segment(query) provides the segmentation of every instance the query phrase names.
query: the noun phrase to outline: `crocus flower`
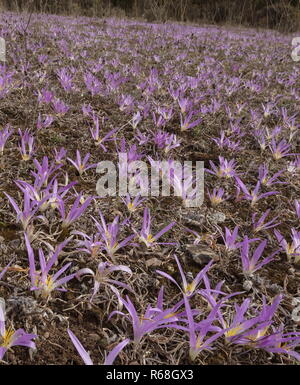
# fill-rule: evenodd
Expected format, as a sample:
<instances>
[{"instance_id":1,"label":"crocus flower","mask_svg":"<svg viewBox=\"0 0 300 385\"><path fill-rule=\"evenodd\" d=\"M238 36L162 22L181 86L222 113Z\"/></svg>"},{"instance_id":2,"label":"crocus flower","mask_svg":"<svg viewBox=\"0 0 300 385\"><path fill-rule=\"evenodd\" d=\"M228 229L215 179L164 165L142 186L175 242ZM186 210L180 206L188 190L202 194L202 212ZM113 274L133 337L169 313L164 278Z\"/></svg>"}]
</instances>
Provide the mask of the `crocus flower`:
<instances>
[{"instance_id":1,"label":"crocus flower","mask_svg":"<svg viewBox=\"0 0 300 385\"><path fill-rule=\"evenodd\" d=\"M181 140L178 140L175 134L170 134L161 130L158 130L160 131L154 133L153 141L158 147L159 148L164 150L165 154L167 154L170 150L180 146Z\"/></svg>"},{"instance_id":2,"label":"crocus flower","mask_svg":"<svg viewBox=\"0 0 300 385\"><path fill-rule=\"evenodd\" d=\"M51 103L54 97L53 93L50 91L43 88L43 89L40 90L42 91L38 91L38 100L40 104L44 103L47 104Z\"/></svg>"},{"instance_id":3,"label":"crocus flower","mask_svg":"<svg viewBox=\"0 0 300 385\"><path fill-rule=\"evenodd\" d=\"M174 257L178 266L182 281L182 286L177 283L173 277L172 277L168 274L159 270L156 270L156 272L169 280L175 284L185 296L190 297L195 294L197 288L204 277L204 276L211 267L214 261L210 261L196 276L191 283L188 283L185 275L183 271L180 263L176 255Z\"/></svg>"},{"instance_id":4,"label":"crocus flower","mask_svg":"<svg viewBox=\"0 0 300 385\"><path fill-rule=\"evenodd\" d=\"M270 321L260 323L261 319L259 315L257 315L251 319L248 320L245 315L249 307L251 301L250 298L246 298L240 306L236 304L234 305L235 309L235 313L230 323L224 321L226 330L225 329L225 333L226 341L232 343L239 343L245 334L249 334L257 332L256 326L259 324L259 330L266 327L270 325Z\"/></svg>"},{"instance_id":5,"label":"crocus flower","mask_svg":"<svg viewBox=\"0 0 300 385\"><path fill-rule=\"evenodd\" d=\"M201 123L202 119L200 118L199 118L192 122L191 121L194 114L193 110L192 112L191 110L187 116L182 116L184 115L180 114L180 125L181 131L185 131L189 129L193 128Z\"/></svg>"},{"instance_id":6,"label":"crocus flower","mask_svg":"<svg viewBox=\"0 0 300 385\"><path fill-rule=\"evenodd\" d=\"M297 231L294 227L293 229L292 227L291 232L292 243L287 242L286 240L279 231L275 229L274 233L281 247L285 252L289 261L291 261L292 257L294 257L294 260L296 264L300 259L300 231Z\"/></svg>"},{"instance_id":7,"label":"crocus flower","mask_svg":"<svg viewBox=\"0 0 300 385\"><path fill-rule=\"evenodd\" d=\"M206 172L207 172L220 178L222 177L229 178L233 177L237 175L235 168L236 166L236 162L235 160L231 160L229 161L224 158L220 156L219 157L219 162L220 164L218 169L213 162L209 161L212 170L206 169L205 168Z\"/></svg>"},{"instance_id":8,"label":"crocus flower","mask_svg":"<svg viewBox=\"0 0 300 385\"><path fill-rule=\"evenodd\" d=\"M131 124L134 130L135 129L136 129L138 125L141 121L142 119L142 117L139 110L138 112L134 114L132 119Z\"/></svg>"},{"instance_id":9,"label":"crocus flower","mask_svg":"<svg viewBox=\"0 0 300 385\"><path fill-rule=\"evenodd\" d=\"M245 193L244 194L242 198L251 201L251 206L254 206L257 202L259 200L266 197L273 195L278 194L278 191L273 191L259 194L259 191L261 187L261 185L260 181L258 181L254 189L255 190L250 191L241 180L240 178L236 177L235 178L238 190L239 192L241 188L241 190Z\"/></svg>"},{"instance_id":10,"label":"crocus flower","mask_svg":"<svg viewBox=\"0 0 300 385\"><path fill-rule=\"evenodd\" d=\"M36 172L32 171L31 173L35 178L35 187L39 188L43 186L45 187L47 186L49 177L55 172L63 166L61 164L57 165L53 163L49 164L49 160L47 156L44 156L41 165L37 159L34 159L33 161L37 171Z\"/></svg>"},{"instance_id":11,"label":"crocus flower","mask_svg":"<svg viewBox=\"0 0 300 385\"><path fill-rule=\"evenodd\" d=\"M259 263L258 262L262 255L265 248L267 244L266 240L262 241L253 253L252 257L249 254L249 248L250 242L247 236L246 235L241 245L241 261L242 259L243 272L246 274L253 274L253 273L261 268L266 264L273 260L274 255L275 255L279 252L277 251L270 256L264 259Z\"/></svg>"},{"instance_id":12,"label":"crocus flower","mask_svg":"<svg viewBox=\"0 0 300 385\"><path fill-rule=\"evenodd\" d=\"M29 269L31 281L31 290L36 291L37 295L41 295L42 297L47 299L51 295L52 291L56 290L61 291L67 291L61 286L63 285L75 277L76 273L68 275L63 278L58 278L71 266L71 262L65 265L54 274L50 275L49 273L51 269L58 260L59 255L70 239L68 239L63 242L57 247L56 251L49 256L47 261L46 261L43 250L40 247L39 252L40 271L36 271L36 266L34 253L27 235L28 234L24 233L26 246L28 255L29 265Z\"/></svg>"},{"instance_id":13,"label":"crocus flower","mask_svg":"<svg viewBox=\"0 0 300 385\"><path fill-rule=\"evenodd\" d=\"M184 295L185 307L188 320L188 327L187 329L189 333L189 354L191 361L195 360L199 353L205 350L211 350L213 342L215 341L224 334L226 330L220 330L220 328L216 328L212 325L216 321L216 317L220 307L220 305L216 305L211 311L207 318L201 322L197 326L194 320L188 298ZM208 337L207 334L213 331L217 331ZM183 330L186 328L182 328Z\"/></svg>"},{"instance_id":14,"label":"crocus flower","mask_svg":"<svg viewBox=\"0 0 300 385\"><path fill-rule=\"evenodd\" d=\"M53 123L54 119L51 115L47 115L43 121L41 115L39 112L37 123L37 129L38 131L42 129L43 128L47 128Z\"/></svg>"},{"instance_id":15,"label":"crocus flower","mask_svg":"<svg viewBox=\"0 0 300 385\"><path fill-rule=\"evenodd\" d=\"M90 132L94 141L95 145L98 146L98 145L106 152L107 150L103 143L114 139L113 136L118 130L118 128L113 129L107 133L107 134L102 137L100 136L99 125L99 118L97 117L93 117L95 127L94 129L90 128ZM102 124L103 122L105 120L102 120Z\"/></svg>"},{"instance_id":16,"label":"crocus flower","mask_svg":"<svg viewBox=\"0 0 300 385\"><path fill-rule=\"evenodd\" d=\"M3 299L0 303L0 360L2 360L6 352L15 346L23 346L27 347L31 349L36 349L35 343L32 340L38 337L34 334L28 334L22 329L14 330L13 326L6 327L5 301L4 303Z\"/></svg>"},{"instance_id":17,"label":"crocus flower","mask_svg":"<svg viewBox=\"0 0 300 385\"><path fill-rule=\"evenodd\" d=\"M138 207L146 198L142 198L141 195L142 194L139 194L135 197L132 199L130 195L128 193L125 198L126 199L122 198L123 201L126 205L129 212L135 212Z\"/></svg>"},{"instance_id":18,"label":"crocus flower","mask_svg":"<svg viewBox=\"0 0 300 385\"><path fill-rule=\"evenodd\" d=\"M300 201L296 200L294 202L295 207L295 211L298 218L300 219Z\"/></svg>"},{"instance_id":19,"label":"crocus flower","mask_svg":"<svg viewBox=\"0 0 300 385\"><path fill-rule=\"evenodd\" d=\"M275 138L273 138L270 147L271 151L275 160L278 160L282 158L287 156L298 155L298 154L289 153L291 145L289 144L283 139L278 143L276 143Z\"/></svg>"},{"instance_id":20,"label":"crocus flower","mask_svg":"<svg viewBox=\"0 0 300 385\"><path fill-rule=\"evenodd\" d=\"M188 98L180 97L177 101L180 107L181 113L184 114L189 110L191 109L192 105L192 101L189 99Z\"/></svg>"},{"instance_id":21,"label":"crocus flower","mask_svg":"<svg viewBox=\"0 0 300 385\"><path fill-rule=\"evenodd\" d=\"M77 231L76 230L71 232L71 234L78 235L82 236L85 239L81 240L77 240L78 251L82 251L89 254L92 258L97 257L99 252L102 248L103 242L102 242L100 234L98 233L95 235L90 236L84 233L85 232Z\"/></svg>"},{"instance_id":22,"label":"crocus flower","mask_svg":"<svg viewBox=\"0 0 300 385\"><path fill-rule=\"evenodd\" d=\"M92 217L95 222L100 235L103 241L103 247L115 263L115 259L114 254L120 249L124 247L133 239L135 235L133 234L129 236L119 243L118 238L118 234L120 230L119 217L120 216L116 216L113 222L107 225L101 211L99 211L101 221L101 225L94 217Z\"/></svg>"},{"instance_id":23,"label":"crocus flower","mask_svg":"<svg viewBox=\"0 0 300 385\"><path fill-rule=\"evenodd\" d=\"M211 138L217 145L219 148L223 149L226 145L228 142L228 140L225 135L225 131L222 130L220 133L221 134L220 138Z\"/></svg>"},{"instance_id":24,"label":"crocus flower","mask_svg":"<svg viewBox=\"0 0 300 385\"><path fill-rule=\"evenodd\" d=\"M284 354L289 355L287 356L293 357L300 361L300 354L294 350L294 349L300 345L300 333L298 332L283 333L283 325L279 328L274 330L270 335L264 336L259 339L255 342L255 347L259 348L271 353Z\"/></svg>"},{"instance_id":25,"label":"crocus flower","mask_svg":"<svg viewBox=\"0 0 300 385\"><path fill-rule=\"evenodd\" d=\"M12 128L11 130L9 125L7 125L1 130L0 131L0 153L2 156L4 152L4 148L6 143L8 139L11 135L13 133L13 129Z\"/></svg>"},{"instance_id":26,"label":"crocus flower","mask_svg":"<svg viewBox=\"0 0 300 385\"><path fill-rule=\"evenodd\" d=\"M73 165L77 170L78 171L80 176L89 169L92 168L94 168L98 165L96 164L90 164L89 166L88 162L90 155L90 153L86 154L82 161L81 156L79 150L76 150L76 159L75 161L69 158L67 158Z\"/></svg>"},{"instance_id":27,"label":"crocus flower","mask_svg":"<svg viewBox=\"0 0 300 385\"><path fill-rule=\"evenodd\" d=\"M261 217L261 218L256 221L255 220L257 213L254 213L252 216L252 221L254 233L256 233L260 231L270 229L275 227L279 225L281 223L273 223L277 220L278 216L274 218L270 221L265 223L265 221L270 212L270 209L266 210Z\"/></svg>"},{"instance_id":28,"label":"crocus flower","mask_svg":"<svg viewBox=\"0 0 300 385\"><path fill-rule=\"evenodd\" d=\"M67 228L81 216L93 200L93 197L90 197L85 200L85 202L80 205L81 200L83 196L83 194L79 194L76 199L69 211L67 215L67 212L66 214L65 203L63 199L59 197L57 198L58 210L59 211L62 218L62 228Z\"/></svg>"},{"instance_id":29,"label":"crocus flower","mask_svg":"<svg viewBox=\"0 0 300 385\"><path fill-rule=\"evenodd\" d=\"M270 186L273 184L284 184L286 183L281 181L277 178L286 170L282 170L276 173L271 177L268 177L268 167L264 164L259 167L259 181L260 181L262 185L269 186Z\"/></svg>"},{"instance_id":30,"label":"crocus flower","mask_svg":"<svg viewBox=\"0 0 300 385\"><path fill-rule=\"evenodd\" d=\"M161 230L155 235L153 236L151 233L151 220L150 211L147 207L144 210L143 222L142 229L139 235L139 239L148 247L152 247L156 244L164 245L171 244L175 244L173 243L157 242L157 241L161 236L172 228L176 223L177 222L173 222L168 225Z\"/></svg>"},{"instance_id":31,"label":"crocus flower","mask_svg":"<svg viewBox=\"0 0 300 385\"><path fill-rule=\"evenodd\" d=\"M267 103L266 105L262 104L262 106L264 113L264 117L267 118L274 112L275 112L275 108L274 110L275 104L271 102Z\"/></svg>"},{"instance_id":32,"label":"crocus flower","mask_svg":"<svg viewBox=\"0 0 300 385\"><path fill-rule=\"evenodd\" d=\"M101 285L107 285L110 287L115 289L114 292L116 291L115 285L120 286L132 292L133 290L126 284L120 281L115 280L109 277L113 272L120 271L125 272L132 275L132 271L129 267L122 265L114 265L108 262L100 262L97 270L95 274L90 268L86 268L79 270L79 274L77 273L78 276L81 276L85 274L91 274L94 278L94 284L93 293L91 297L91 302L96 294L97 294L99 290Z\"/></svg>"},{"instance_id":33,"label":"crocus flower","mask_svg":"<svg viewBox=\"0 0 300 385\"><path fill-rule=\"evenodd\" d=\"M212 206L214 207L221 203L227 199L228 199L228 197L224 197L224 194L225 192L223 188L219 188L219 189L214 188L212 193L210 193L209 189L207 192Z\"/></svg>"},{"instance_id":34,"label":"crocus flower","mask_svg":"<svg viewBox=\"0 0 300 385\"><path fill-rule=\"evenodd\" d=\"M149 304L147 307L145 313L141 316L139 316L133 304L128 296L126 296L126 300L117 294L120 302L127 310L129 314L129 318L125 313L118 311L114 311L110 314L109 318L110 320L113 315L118 314L124 316L131 321L133 329L134 339L133 338L134 343L139 344L144 335L148 334L158 329L167 328L168 326L176 328L175 322L180 321L185 314L181 312L178 313L178 309L182 306L183 301L178 302L174 307L163 310L162 305L162 298L161 291L157 301L156 307L152 308Z\"/></svg>"},{"instance_id":35,"label":"crocus flower","mask_svg":"<svg viewBox=\"0 0 300 385\"><path fill-rule=\"evenodd\" d=\"M101 82L94 76L89 72L90 73L85 74L84 77L84 81L87 88L90 93L91 91L92 96L94 96L101 93L103 86Z\"/></svg>"},{"instance_id":36,"label":"crocus flower","mask_svg":"<svg viewBox=\"0 0 300 385\"><path fill-rule=\"evenodd\" d=\"M24 192L24 203L23 210L19 207L15 200L8 194L5 191L4 193L9 200L15 211L17 215L17 223L21 222L23 229L26 230L34 218L36 213L43 204L48 198L48 196L45 197L40 201L39 202L31 200L31 198L28 192L26 192L28 191Z\"/></svg>"},{"instance_id":37,"label":"crocus flower","mask_svg":"<svg viewBox=\"0 0 300 385\"><path fill-rule=\"evenodd\" d=\"M19 146L19 150L21 154L23 160L26 161L30 160L32 155L33 155L34 149L34 138L30 133L28 129L26 129L24 133L19 129L18 132L21 139L21 145Z\"/></svg>"},{"instance_id":38,"label":"crocus flower","mask_svg":"<svg viewBox=\"0 0 300 385\"><path fill-rule=\"evenodd\" d=\"M69 109L69 107L62 101L56 98L57 99L52 100L52 105L56 114L61 115L61 116L67 113Z\"/></svg>"},{"instance_id":39,"label":"crocus flower","mask_svg":"<svg viewBox=\"0 0 300 385\"><path fill-rule=\"evenodd\" d=\"M54 149L55 157L55 161L57 164L61 164L65 161L63 161L66 156L67 152L67 150L63 147L61 147L58 151L55 147Z\"/></svg>"},{"instance_id":40,"label":"crocus flower","mask_svg":"<svg viewBox=\"0 0 300 385\"><path fill-rule=\"evenodd\" d=\"M173 107L170 107L170 108L158 106L158 107L157 111L161 114L165 121L167 122L171 120L173 115Z\"/></svg>"},{"instance_id":41,"label":"crocus flower","mask_svg":"<svg viewBox=\"0 0 300 385\"><path fill-rule=\"evenodd\" d=\"M64 89L64 90L68 92L72 90L72 83L73 77L69 72L67 68L63 68L56 71L57 75L61 84Z\"/></svg>"},{"instance_id":42,"label":"crocus flower","mask_svg":"<svg viewBox=\"0 0 300 385\"><path fill-rule=\"evenodd\" d=\"M140 146L145 144L149 142L149 136L148 136L140 131L139 129L136 129L135 139L137 139L138 143Z\"/></svg>"},{"instance_id":43,"label":"crocus flower","mask_svg":"<svg viewBox=\"0 0 300 385\"><path fill-rule=\"evenodd\" d=\"M234 250L238 248L240 244L240 242L237 242L238 232L239 228L237 225L232 232L226 227L225 228L225 232L224 236L222 231L219 231L224 242L227 251L228 250Z\"/></svg>"},{"instance_id":44,"label":"crocus flower","mask_svg":"<svg viewBox=\"0 0 300 385\"><path fill-rule=\"evenodd\" d=\"M93 363L88 352L87 352L78 339L70 329L67 329L70 338L80 356L86 365L93 365ZM112 365L116 358L120 352L130 341L130 339L126 339L114 347L112 350L107 356L105 360L103 365Z\"/></svg>"},{"instance_id":45,"label":"crocus flower","mask_svg":"<svg viewBox=\"0 0 300 385\"><path fill-rule=\"evenodd\" d=\"M282 295L278 295L269 307L266 303L265 298L263 298L263 304L262 308L260 312L256 311L254 317L248 320L245 315L250 305L250 300L249 298L244 301L241 306L235 305L235 315L230 326L225 334L227 341L235 344L248 345L254 346L260 339L266 335L272 323L272 319L282 299Z\"/></svg>"}]
</instances>

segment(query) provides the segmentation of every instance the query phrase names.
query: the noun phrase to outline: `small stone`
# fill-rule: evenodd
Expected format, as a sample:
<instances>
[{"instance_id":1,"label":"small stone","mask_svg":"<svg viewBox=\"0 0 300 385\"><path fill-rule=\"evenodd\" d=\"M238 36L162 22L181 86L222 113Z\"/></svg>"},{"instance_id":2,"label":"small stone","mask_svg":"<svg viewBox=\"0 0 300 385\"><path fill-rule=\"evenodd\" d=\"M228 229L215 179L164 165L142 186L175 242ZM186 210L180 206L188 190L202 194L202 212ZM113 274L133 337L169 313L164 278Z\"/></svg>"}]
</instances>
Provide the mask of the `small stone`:
<instances>
[{"instance_id":1,"label":"small stone","mask_svg":"<svg viewBox=\"0 0 300 385\"><path fill-rule=\"evenodd\" d=\"M93 341L98 342L101 338L98 334L92 333L93 334L89 334L89 336Z\"/></svg>"},{"instance_id":2,"label":"small stone","mask_svg":"<svg viewBox=\"0 0 300 385\"><path fill-rule=\"evenodd\" d=\"M208 264L211 260L218 260L218 257L215 252L211 249L207 247L204 247L200 245L188 245L187 244L186 249L189 255L190 255L194 262L200 265L204 265Z\"/></svg>"},{"instance_id":3,"label":"small stone","mask_svg":"<svg viewBox=\"0 0 300 385\"><path fill-rule=\"evenodd\" d=\"M292 313L291 317L294 322L300 322L300 305L296 307L292 312Z\"/></svg>"},{"instance_id":4,"label":"small stone","mask_svg":"<svg viewBox=\"0 0 300 385\"><path fill-rule=\"evenodd\" d=\"M17 249L20 245L21 241L20 243L20 239L15 239L11 241L8 243L8 246L14 249Z\"/></svg>"},{"instance_id":5,"label":"small stone","mask_svg":"<svg viewBox=\"0 0 300 385\"><path fill-rule=\"evenodd\" d=\"M156 258L152 258L148 260L145 263L147 267L153 266L154 267L160 266L162 263L162 261Z\"/></svg>"},{"instance_id":6,"label":"small stone","mask_svg":"<svg viewBox=\"0 0 300 385\"><path fill-rule=\"evenodd\" d=\"M245 280L243 284L243 289L247 291L250 291L251 290L253 286L253 282L249 280Z\"/></svg>"},{"instance_id":7,"label":"small stone","mask_svg":"<svg viewBox=\"0 0 300 385\"><path fill-rule=\"evenodd\" d=\"M223 223L226 219L226 215L224 213L217 211L215 212L211 212L207 214L207 218L212 224Z\"/></svg>"}]
</instances>

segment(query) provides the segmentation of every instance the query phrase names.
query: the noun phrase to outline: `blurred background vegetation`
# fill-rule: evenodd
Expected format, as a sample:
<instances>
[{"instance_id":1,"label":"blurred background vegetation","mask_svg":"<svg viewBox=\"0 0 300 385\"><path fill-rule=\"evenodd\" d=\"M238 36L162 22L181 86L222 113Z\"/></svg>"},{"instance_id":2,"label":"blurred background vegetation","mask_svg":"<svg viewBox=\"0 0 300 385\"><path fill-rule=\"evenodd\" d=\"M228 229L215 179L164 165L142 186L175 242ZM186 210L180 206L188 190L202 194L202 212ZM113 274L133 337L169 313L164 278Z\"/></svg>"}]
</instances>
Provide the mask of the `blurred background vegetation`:
<instances>
[{"instance_id":1,"label":"blurred background vegetation","mask_svg":"<svg viewBox=\"0 0 300 385\"><path fill-rule=\"evenodd\" d=\"M121 17L133 17L151 22L157 21L162 22L173 20L183 22L227 24L251 26L256 27L273 28L285 32L292 32L300 30L300 0L58 0L0 0L0 7L2 10L36 12L47 13L80 15L96 17L108 17L112 16Z\"/></svg>"}]
</instances>

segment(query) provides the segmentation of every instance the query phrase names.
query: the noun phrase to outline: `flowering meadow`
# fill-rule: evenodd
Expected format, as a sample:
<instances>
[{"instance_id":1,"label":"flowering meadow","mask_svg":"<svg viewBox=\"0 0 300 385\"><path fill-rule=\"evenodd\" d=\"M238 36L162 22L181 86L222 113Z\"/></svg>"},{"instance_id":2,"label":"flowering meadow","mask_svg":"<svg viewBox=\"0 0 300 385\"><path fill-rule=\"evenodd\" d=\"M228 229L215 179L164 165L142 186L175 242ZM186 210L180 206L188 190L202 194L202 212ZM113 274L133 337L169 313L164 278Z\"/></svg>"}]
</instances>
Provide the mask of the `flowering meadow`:
<instances>
[{"instance_id":1,"label":"flowering meadow","mask_svg":"<svg viewBox=\"0 0 300 385\"><path fill-rule=\"evenodd\" d=\"M134 20L52 16L2 13L0 17L0 36L6 41L6 62L0 62L0 364L128 365L189 364L297 364L300 360L300 147L299 135L300 65L291 59L291 37L274 31L226 27L144 23ZM98 196L95 188L101 175L95 169L100 161L111 161L117 164L119 153L127 153L129 163L141 160L148 163L167 161L204 161L204 203L199 207L186 207L186 188L175 177L170 179L179 196ZM138 184L146 183L137 171L128 175Z\"/></svg>"}]
</instances>

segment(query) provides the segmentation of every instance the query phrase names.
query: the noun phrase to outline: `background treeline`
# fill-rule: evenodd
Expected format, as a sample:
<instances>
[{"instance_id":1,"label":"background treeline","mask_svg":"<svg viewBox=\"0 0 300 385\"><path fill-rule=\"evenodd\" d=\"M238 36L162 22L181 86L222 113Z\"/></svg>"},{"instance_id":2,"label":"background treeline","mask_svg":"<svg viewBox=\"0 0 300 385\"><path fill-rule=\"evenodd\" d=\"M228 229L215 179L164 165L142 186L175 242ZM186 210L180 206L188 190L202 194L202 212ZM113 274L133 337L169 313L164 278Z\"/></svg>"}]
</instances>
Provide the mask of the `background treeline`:
<instances>
[{"instance_id":1,"label":"background treeline","mask_svg":"<svg viewBox=\"0 0 300 385\"><path fill-rule=\"evenodd\" d=\"M148 21L158 21L163 22L169 20L214 23L225 23L272 28L287 32L300 30L300 0L0 0L0 8L15 11L29 11L62 14L77 14L102 17L112 16L131 17L142 18Z\"/></svg>"}]
</instances>

